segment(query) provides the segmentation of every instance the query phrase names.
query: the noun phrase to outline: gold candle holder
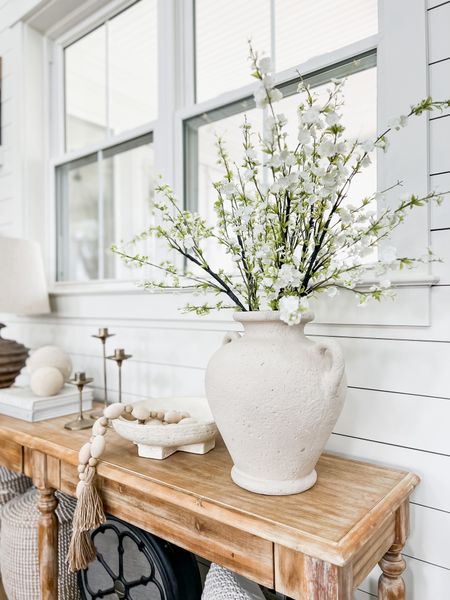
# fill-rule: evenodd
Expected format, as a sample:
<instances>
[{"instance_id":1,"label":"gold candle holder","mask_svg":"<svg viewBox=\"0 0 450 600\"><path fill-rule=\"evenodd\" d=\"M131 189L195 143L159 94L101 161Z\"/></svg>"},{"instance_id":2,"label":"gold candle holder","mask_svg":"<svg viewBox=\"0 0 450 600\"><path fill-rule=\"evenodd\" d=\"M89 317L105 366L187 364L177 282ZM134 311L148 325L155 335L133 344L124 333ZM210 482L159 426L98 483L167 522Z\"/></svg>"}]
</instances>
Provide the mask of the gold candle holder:
<instances>
[{"instance_id":1,"label":"gold candle holder","mask_svg":"<svg viewBox=\"0 0 450 600\"><path fill-rule=\"evenodd\" d=\"M65 424L64 427L69 430L81 430L91 428L93 424L91 419L85 418L83 414L82 400L83 388L88 384L93 382L93 378L87 378L85 372L76 372L73 378L68 382L73 385L74 385L78 388L79 394L79 413L77 418Z\"/></svg>"},{"instance_id":2,"label":"gold candle holder","mask_svg":"<svg viewBox=\"0 0 450 600\"><path fill-rule=\"evenodd\" d=\"M112 337L116 334L109 333L108 328L99 328L98 333L91 336L101 340L102 345L103 365L104 396L104 408L108 407L107 377L106 358L106 340L110 337ZM90 413L90 418L97 419L103 415L103 409L97 409Z\"/></svg>"},{"instance_id":3,"label":"gold candle holder","mask_svg":"<svg viewBox=\"0 0 450 600\"><path fill-rule=\"evenodd\" d=\"M124 348L116 348L113 355L107 357L107 359L115 361L118 367L119 394L119 398L118 400L120 404L122 401L122 363L133 356L126 354Z\"/></svg>"}]
</instances>

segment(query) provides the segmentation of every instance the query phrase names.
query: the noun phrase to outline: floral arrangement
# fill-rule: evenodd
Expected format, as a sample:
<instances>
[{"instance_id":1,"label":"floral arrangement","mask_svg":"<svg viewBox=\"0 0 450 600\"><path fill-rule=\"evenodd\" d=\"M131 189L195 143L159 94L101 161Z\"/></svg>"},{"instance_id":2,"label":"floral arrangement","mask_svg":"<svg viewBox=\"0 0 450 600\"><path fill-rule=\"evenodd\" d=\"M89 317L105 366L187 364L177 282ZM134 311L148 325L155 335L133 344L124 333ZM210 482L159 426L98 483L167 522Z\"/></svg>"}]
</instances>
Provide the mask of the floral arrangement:
<instances>
[{"instance_id":1,"label":"floral arrangement","mask_svg":"<svg viewBox=\"0 0 450 600\"><path fill-rule=\"evenodd\" d=\"M157 186L158 198L153 209L160 222L149 227L126 246L112 248L127 262L139 266L150 265L163 274L163 278L142 282L145 288L193 288L196 292L216 295L217 300L186 305L186 310L204 314L213 309L231 308L240 311L279 310L281 319L291 325L300 322L302 313L308 310L310 299L322 293L334 296L341 290L352 290L362 306L371 297L378 300L393 293L388 273L433 259L431 252L421 258L398 256L394 246L384 247L375 263L371 264L367 260L381 240L386 240L405 218L410 210L433 201L440 203L443 196L432 192L422 197L411 194L400 195L396 208L386 204L385 193L401 185L398 181L389 188L350 205L348 195L353 180L371 163L371 156L377 149L388 150L390 133L407 125L409 118L450 106L450 101L436 102L429 97L411 107L408 113L393 121L385 131L372 140L347 139L340 111L343 105L343 81L332 79L324 101L302 81L298 87L300 98L297 111L297 141L289 147L286 117L275 110L282 93L274 84L269 57L260 58L250 47L253 76L260 82L254 95L257 106L268 111L264 133L258 137L246 120L243 124L243 157L240 166L230 161L224 140L217 139L218 160L223 169L224 178L214 183L216 223L211 227L201 215L181 209L171 188L165 184ZM150 237L160 238L184 260L178 263L167 261L157 262L130 249L135 244ZM231 259L229 268L212 268L205 246L212 242L220 246ZM370 287L357 287L365 275L378 283Z\"/></svg>"}]
</instances>

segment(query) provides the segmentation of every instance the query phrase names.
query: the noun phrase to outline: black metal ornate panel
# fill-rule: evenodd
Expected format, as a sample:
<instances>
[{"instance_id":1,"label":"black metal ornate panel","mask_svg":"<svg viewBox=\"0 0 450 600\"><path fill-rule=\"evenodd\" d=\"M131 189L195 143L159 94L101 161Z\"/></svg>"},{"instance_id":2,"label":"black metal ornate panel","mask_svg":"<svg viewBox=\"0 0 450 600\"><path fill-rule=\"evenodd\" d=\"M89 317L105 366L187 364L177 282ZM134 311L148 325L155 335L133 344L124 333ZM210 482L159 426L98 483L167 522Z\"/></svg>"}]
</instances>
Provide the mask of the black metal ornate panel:
<instances>
[{"instance_id":1,"label":"black metal ornate panel","mask_svg":"<svg viewBox=\"0 0 450 600\"><path fill-rule=\"evenodd\" d=\"M178 547L113 517L108 517L107 522L93 532L92 537L97 550L97 557L86 570L79 573L79 584L81 596L84 600L117 600L201 600L201 585L198 567L194 555Z\"/></svg>"}]
</instances>

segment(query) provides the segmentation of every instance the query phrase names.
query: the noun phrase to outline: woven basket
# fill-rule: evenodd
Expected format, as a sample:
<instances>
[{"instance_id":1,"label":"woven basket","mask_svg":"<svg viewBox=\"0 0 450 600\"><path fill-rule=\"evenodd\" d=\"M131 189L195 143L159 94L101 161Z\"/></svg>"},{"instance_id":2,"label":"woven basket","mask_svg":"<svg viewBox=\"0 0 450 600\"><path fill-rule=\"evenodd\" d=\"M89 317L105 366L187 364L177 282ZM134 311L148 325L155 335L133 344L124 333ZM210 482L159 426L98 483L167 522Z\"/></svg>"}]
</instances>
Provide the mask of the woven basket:
<instances>
[{"instance_id":1,"label":"woven basket","mask_svg":"<svg viewBox=\"0 0 450 600\"><path fill-rule=\"evenodd\" d=\"M252 590L246 590L241 578L232 572L214 563L212 563L207 575L202 596L202 600L256 600L264 597L256 585L252 586Z\"/></svg>"},{"instance_id":2,"label":"woven basket","mask_svg":"<svg viewBox=\"0 0 450 600\"><path fill-rule=\"evenodd\" d=\"M3 583L8 600L40 600L39 581L38 546L38 522L40 514L37 507L38 493L36 489L32 488L22 496L14 499L4 506L2 512L2 525L0 533L0 566ZM69 546L73 515L76 501L67 495L56 492L59 502L56 512L59 526L58 533L58 567L59 571L58 586L58 596L60 600L78 600L80 597L78 589L76 573L69 573L64 561Z\"/></svg>"},{"instance_id":3,"label":"woven basket","mask_svg":"<svg viewBox=\"0 0 450 600\"><path fill-rule=\"evenodd\" d=\"M2 506L14 498L26 492L31 487L32 483L31 479L21 474L11 471L4 467L0 467L0 506Z\"/></svg>"}]
</instances>

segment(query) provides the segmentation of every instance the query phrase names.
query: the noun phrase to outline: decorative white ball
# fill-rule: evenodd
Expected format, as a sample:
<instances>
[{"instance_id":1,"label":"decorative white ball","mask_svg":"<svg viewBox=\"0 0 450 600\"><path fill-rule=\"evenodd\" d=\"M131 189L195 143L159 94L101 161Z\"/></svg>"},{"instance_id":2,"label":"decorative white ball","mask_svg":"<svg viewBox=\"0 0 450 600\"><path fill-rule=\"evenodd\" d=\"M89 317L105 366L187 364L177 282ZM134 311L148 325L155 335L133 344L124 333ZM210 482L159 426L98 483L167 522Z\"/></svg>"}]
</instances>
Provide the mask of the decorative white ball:
<instances>
[{"instance_id":1,"label":"decorative white ball","mask_svg":"<svg viewBox=\"0 0 450 600\"><path fill-rule=\"evenodd\" d=\"M41 397L52 396L57 395L64 385L64 378L61 372L56 367L42 367L33 371L30 380L30 387L34 394Z\"/></svg>"},{"instance_id":2,"label":"decorative white ball","mask_svg":"<svg viewBox=\"0 0 450 600\"><path fill-rule=\"evenodd\" d=\"M72 362L70 356L62 349L56 346L52 346L44 346L35 350L27 361L27 366L28 370L31 375L38 369L42 367L53 367L59 370L63 376L65 381L69 381L72 370Z\"/></svg>"}]
</instances>

